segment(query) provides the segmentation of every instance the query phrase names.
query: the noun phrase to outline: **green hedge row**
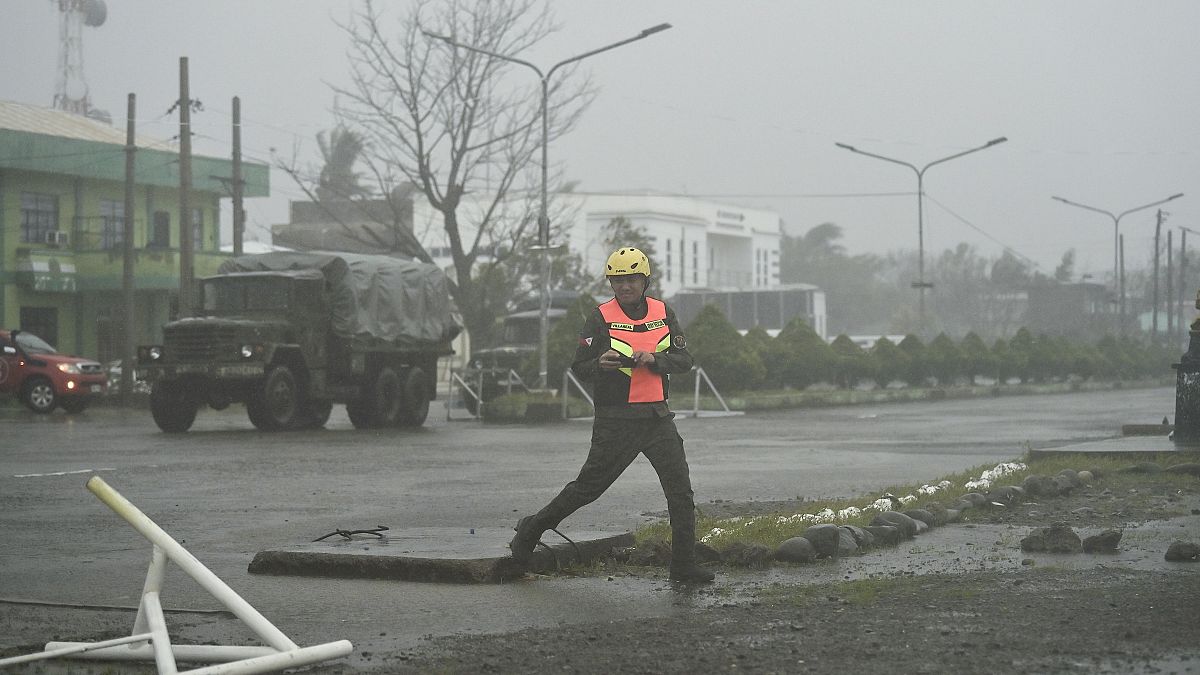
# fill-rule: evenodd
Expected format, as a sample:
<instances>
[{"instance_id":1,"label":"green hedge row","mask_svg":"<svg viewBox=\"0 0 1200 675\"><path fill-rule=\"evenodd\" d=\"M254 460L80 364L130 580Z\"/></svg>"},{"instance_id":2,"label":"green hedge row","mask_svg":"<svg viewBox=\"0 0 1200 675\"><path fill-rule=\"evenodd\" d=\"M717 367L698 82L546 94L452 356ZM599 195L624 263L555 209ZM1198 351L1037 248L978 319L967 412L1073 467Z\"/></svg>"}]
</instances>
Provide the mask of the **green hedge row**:
<instances>
[{"instance_id":1,"label":"green hedge row","mask_svg":"<svg viewBox=\"0 0 1200 675\"><path fill-rule=\"evenodd\" d=\"M801 320L793 320L774 338L759 327L742 336L717 307L707 306L686 329L689 349L719 390L729 392L769 389L803 389L821 382L849 389L871 382L882 388L899 382L912 386L971 384L982 378L1001 383L1017 380L1024 383L1098 379L1121 380L1170 376L1170 365L1181 356L1176 350L1106 334L1094 343L1083 343L1047 335L1035 335L1021 327L1010 340L997 339L990 347L976 334L969 333L957 342L943 333L926 343L910 333L896 345L883 337L869 350L862 349L845 335L839 335L830 345Z\"/></svg>"}]
</instances>

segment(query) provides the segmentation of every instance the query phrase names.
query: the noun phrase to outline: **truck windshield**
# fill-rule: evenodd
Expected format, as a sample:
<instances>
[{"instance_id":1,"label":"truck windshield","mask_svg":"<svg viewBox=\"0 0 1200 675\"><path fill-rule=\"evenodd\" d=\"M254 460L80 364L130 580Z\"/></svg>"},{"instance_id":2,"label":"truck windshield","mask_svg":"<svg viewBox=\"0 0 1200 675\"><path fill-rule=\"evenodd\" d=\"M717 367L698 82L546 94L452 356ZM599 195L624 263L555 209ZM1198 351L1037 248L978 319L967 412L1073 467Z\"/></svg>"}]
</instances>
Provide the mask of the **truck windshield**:
<instances>
[{"instance_id":1,"label":"truck windshield","mask_svg":"<svg viewBox=\"0 0 1200 675\"><path fill-rule=\"evenodd\" d=\"M33 334L25 332L22 332L17 335L16 340L17 344L27 353L32 354L52 354L57 353L56 349L44 340Z\"/></svg>"},{"instance_id":2,"label":"truck windshield","mask_svg":"<svg viewBox=\"0 0 1200 675\"><path fill-rule=\"evenodd\" d=\"M540 340L540 318L511 318L505 319L503 340L504 344L514 345L529 344L538 344Z\"/></svg>"},{"instance_id":3,"label":"truck windshield","mask_svg":"<svg viewBox=\"0 0 1200 675\"><path fill-rule=\"evenodd\" d=\"M207 279L203 285L203 309L208 312L222 314L269 310L284 311L288 309L291 285L287 279L257 278Z\"/></svg>"}]
</instances>

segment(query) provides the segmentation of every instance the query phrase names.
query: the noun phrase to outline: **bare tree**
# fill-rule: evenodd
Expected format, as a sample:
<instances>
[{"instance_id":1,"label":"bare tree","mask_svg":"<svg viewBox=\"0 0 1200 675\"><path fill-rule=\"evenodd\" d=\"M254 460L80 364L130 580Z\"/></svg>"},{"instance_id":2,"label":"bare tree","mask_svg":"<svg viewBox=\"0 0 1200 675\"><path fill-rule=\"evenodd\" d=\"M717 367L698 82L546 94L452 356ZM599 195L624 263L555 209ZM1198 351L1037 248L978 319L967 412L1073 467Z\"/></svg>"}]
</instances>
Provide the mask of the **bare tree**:
<instances>
[{"instance_id":1,"label":"bare tree","mask_svg":"<svg viewBox=\"0 0 1200 675\"><path fill-rule=\"evenodd\" d=\"M404 182L412 185L439 215L454 269L454 294L472 335L484 336L510 300L515 288L495 282L498 275L479 266L496 266L525 253L530 233L536 229L537 160L541 142L541 85L508 62L427 39L422 30L452 36L456 41L496 53L519 57L555 30L547 4L541 0L420 0L394 21L376 4L368 0L343 27L349 37L350 86L336 88L338 121L359 134L363 142L362 161L384 195ZM550 83L547 143L571 129L594 95L590 82L568 69ZM408 253L426 261L431 258L411 232L403 243Z\"/></svg>"}]
</instances>

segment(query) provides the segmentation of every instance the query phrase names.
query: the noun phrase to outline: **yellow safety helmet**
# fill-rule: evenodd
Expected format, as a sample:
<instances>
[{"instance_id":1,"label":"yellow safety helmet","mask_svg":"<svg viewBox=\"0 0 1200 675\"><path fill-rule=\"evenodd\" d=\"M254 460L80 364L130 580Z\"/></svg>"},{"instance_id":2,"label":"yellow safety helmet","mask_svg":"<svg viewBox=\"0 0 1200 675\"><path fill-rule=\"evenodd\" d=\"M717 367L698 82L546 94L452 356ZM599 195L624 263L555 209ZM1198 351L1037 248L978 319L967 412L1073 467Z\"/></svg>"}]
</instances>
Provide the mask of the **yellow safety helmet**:
<instances>
[{"instance_id":1,"label":"yellow safety helmet","mask_svg":"<svg viewBox=\"0 0 1200 675\"><path fill-rule=\"evenodd\" d=\"M609 277L633 274L643 274L649 279L651 272L648 257L639 249L631 247L624 247L614 252L608 257L605 276Z\"/></svg>"}]
</instances>

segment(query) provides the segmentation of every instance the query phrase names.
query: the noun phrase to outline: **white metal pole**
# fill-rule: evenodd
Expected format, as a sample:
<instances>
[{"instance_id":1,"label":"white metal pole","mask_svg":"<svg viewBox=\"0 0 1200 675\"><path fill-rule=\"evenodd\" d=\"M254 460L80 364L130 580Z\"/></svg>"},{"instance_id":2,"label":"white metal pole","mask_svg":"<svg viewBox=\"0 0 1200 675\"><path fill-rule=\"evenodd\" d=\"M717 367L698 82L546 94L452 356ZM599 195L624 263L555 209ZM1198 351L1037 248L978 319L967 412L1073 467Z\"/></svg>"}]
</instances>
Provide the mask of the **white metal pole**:
<instances>
[{"instance_id":1,"label":"white metal pole","mask_svg":"<svg viewBox=\"0 0 1200 675\"><path fill-rule=\"evenodd\" d=\"M93 476L86 484L88 489L152 543L161 548L166 556L252 629L263 641L280 651L296 650L298 646L170 536L135 506L98 476Z\"/></svg>"},{"instance_id":2,"label":"white metal pole","mask_svg":"<svg viewBox=\"0 0 1200 675\"><path fill-rule=\"evenodd\" d=\"M152 634L146 633L117 638L94 643L72 643L50 642L45 647L45 651L8 658L0 660L0 667L5 667L16 664L48 659L95 651L140 642L146 642L152 638Z\"/></svg>"},{"instance_id":3,"label":"white metal pole","mask_svg":"<svg viewBox=\"0 0 1200 675\"><path fill-rule=\"evenodd\" d=\"M148 592L143 595L141 604L145 618L150 627L150 631L153 636L151 643L155 660L159 675L175 675L177 669L158 593L154 592Z\"/></svg>"},{"instance_id":4,"label":"white metal pole","mask_svg":"<svg viewBox=\"0 0 1200 675\"><path fill-rule=\"evenodd\" d=\"M333 642L317 645L250 659L234 663L219 664L188 671L189 675L253 675L259 673L270 673L292 668L296 668L349 655L353 650L352 644L347 639Z\"/></svg>"},{"instance_id":5,"label":"white metal pole","mask_svg":"<svg viewBox=\"0 0 1200 675\"><path fill-rule=\"evenodd\" d=\"M163 579L165 575L166 560L165 553L156 544L152 549L152 555L143 590L143 595L152 592L157 593L161 592ZM139 605L132 632L136 634L149 631L149 625L146 619L144 603Z\"/></svg>"},{"instance_id":6,"label":"white metal pole","mask_svg":"<svg viewBox=\"0 0 1200 675\"><path fill-rule=\"evenodd\" d=\"M86 659L94 661L147 661L155 659L151 645L144 643L151 638L150 633L130 637L122 638L117 641L109 641L96 643L78 642L50 642L45 645L48 651L37 655L43 657L66 655L86 651ZM172 644L171 649L176 661L188 663L225 663L281 653L273 648L264 646L194 645L184 645ZM143 644L128 646L131 642L143 642ZM55 654L51 654L50 650L57 650Z\"/></svg>"}]
</instances>

